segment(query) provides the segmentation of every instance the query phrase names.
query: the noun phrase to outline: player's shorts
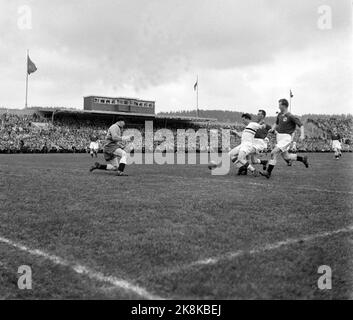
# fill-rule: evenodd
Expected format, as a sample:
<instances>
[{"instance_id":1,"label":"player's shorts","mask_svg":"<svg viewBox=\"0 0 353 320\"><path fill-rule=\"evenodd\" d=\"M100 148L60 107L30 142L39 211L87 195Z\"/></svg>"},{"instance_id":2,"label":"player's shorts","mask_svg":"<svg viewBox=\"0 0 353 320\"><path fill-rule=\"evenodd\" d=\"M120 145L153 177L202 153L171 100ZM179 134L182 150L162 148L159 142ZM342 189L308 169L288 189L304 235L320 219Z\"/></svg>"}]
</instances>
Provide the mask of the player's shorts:
<instances>
[{"instance_id":1,"label":"player's shorts","mask_svg":"<svg viewBox=\"0 0 353 320\"><path fill-rule=\"evenodd\" d=\"M123 149L119 148L117 148L112 152L107 151L109 150L104 150L104 151L103 155L106 162L114 166L114 167L118 167L121 160L122 163L126 163L126 153Z\"/></svg>"},{"instance_id":2,"label":"player's shorts","mask_svg":"<svg viewBox=\"0 0 353 320\"><path fill-rule=\"evenodd\" d=\"M238 156L240 148L241 145L238 145L238 146L234 148L228 153L231 159L233 159L233 158Z\"/></svg>"},{"instance_id":3,"label":"player's shorts","mask_svg":"<svg viewBox=\"0 0 353 320\"><path fill-rule=\"evenodd\" d=\"M246 143L242 143L239 147L239 153L245 153L245 155L248 155L252 153L255 153L256 151L254 147L253 143L248 142Z\"/></svg>"},{"instance_id":4,"label":"player's shorts","mask_svg":"<svg viewBox=\"0 0 353 320\"><path fill-rule=\"evenodd\" d=\"M91 147L90 152L94 153L92 152L98 153L99 149L93 148L92 149Z\"/></svg>"},{"instance_id":5,"label":"player's shorts","mask_svg":"<svg viewBox=\"0 0 353 320\"><path fill-rule=\"evenodd\" d=\"M292 142L292 136L289 134L281 133L277 133L276 139L277 141L276 147L278 148L283 152L284 152L288 151Z\"/></svg>"},{"instance_id":6,"label":"player's shorts","mask_svg":"<svg viewBox=\"0 0 353 320\"><path fill-rule=\"evenodd\" d=\"M341 148L341 144L339 140L333 140L332 143L332 147L335 151L335 149L340 150L341 150L342 146Z\"/></svg>"},{"instance_id":7,"label":"player's shorts","mask_svg":"<svg viewBox=\"0 0 353 320\"><path fill-rule=\"evenodd\" d=\"M263 139L259 139L255 138L254 141L253 146L257 154L258 153L263 152L265 150L267 150L267 144L265 140Z\"/></svg>"}]
</instances>

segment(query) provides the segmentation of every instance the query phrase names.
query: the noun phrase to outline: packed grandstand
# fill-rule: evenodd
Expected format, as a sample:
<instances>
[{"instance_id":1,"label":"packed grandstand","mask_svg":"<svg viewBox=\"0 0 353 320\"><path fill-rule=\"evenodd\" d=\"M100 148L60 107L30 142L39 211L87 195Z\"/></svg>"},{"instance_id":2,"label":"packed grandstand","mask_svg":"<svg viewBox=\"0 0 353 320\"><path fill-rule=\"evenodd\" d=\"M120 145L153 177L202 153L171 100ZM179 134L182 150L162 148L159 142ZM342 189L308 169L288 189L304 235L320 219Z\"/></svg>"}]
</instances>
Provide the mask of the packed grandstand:
<instances>
[{"instance_id":1,"label":"packed grandstand","mask_svg":"<svg viewBox=\"0 0 353 320\"><path fill-rule=\"evenodd\" d=\"M107 114L86 113L78 111L39 109L35 108L26 110L0 110L0 153L44 153L53 152L57 153L68 152L87 152L91 140L98 140L102 148L107 128L114 122L115 113ZM302 117L306 130L306 137L304 141L299 141L299 136L296 137L298 151L307 152L326 152L331 150L330 134L336 129L343 138L343 151L352 153L353 123L353 117L343 115L332 117ZM139 129L143 134L144 120L153 120L154 131L166 128L173 130L175 137L178 129L192 129L197 130L201 128L211 129L234 128L238 130L243 129L240 123L222 123L214 119L204 119L163 116L150 118L136 117L129 115L126 120L127 128ZM240 143L239 138L231 137L231 147ZM177 150L176 139L174 145L167 146L168 151ZM144 150L143 146L134 146L140 150ZM161 141L156 139L155 148ZM272 140L269 147L270 150L274 141ZM197 146L194 151L200 151Z\"/></svg>"}]
</instances>

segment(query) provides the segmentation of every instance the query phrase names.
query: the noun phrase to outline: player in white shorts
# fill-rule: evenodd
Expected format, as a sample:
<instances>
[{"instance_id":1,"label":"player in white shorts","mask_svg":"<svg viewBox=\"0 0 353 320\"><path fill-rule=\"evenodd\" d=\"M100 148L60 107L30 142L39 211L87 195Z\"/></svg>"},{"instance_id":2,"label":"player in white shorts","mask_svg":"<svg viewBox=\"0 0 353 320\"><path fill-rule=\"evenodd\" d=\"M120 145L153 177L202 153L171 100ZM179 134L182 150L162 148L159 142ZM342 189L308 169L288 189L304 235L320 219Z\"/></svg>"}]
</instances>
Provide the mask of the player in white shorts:
<instances>
[{"instance_id":1,"label":"player in white shorts","mask_svg":"<svg viewBox=\"0 0 353 320\"><path fill-rule=\"evenodd\" d=\"M307 169L309 166L308 160L306 156L299 156L296 154L290 154L288 151L292 142L292 136L295 131L297 126L301 128L301 134L300 139L304 140L305 137L304 132L304 127L298 118L289 113L288 110L289 102L285 99L279 100L279 105L280 113L278 114L276 122L273 127L270 131L276 133L276 139L277 143L275 147L271 153L271 159L268 166L267 171L259 173L267 178L270 178L273 169L277 162L277 158L280 154L286 162L291 161L299 161L303 163Z\"/></svg>"},{"instance_id":2,"label":"player in white shorts","mask_svg":"<svg viewBox=\"0 0 353 320\"><path fill-rule=\"evenodd\" d=\"M91 157L93 158L95 155L96 159L98 157L99 145L99 144L96 138L94 138L90 143L89 148Z\"/></svg>"},{"instance_id":3,"label":"player in white shorts","mask_svg":"<svg viewBox=\"0 0 353 320\"><path fill-rule=\"evenodd\" d=\"M331 135L332 144L332 148L335 154L335 158L338 160L342 155L341 151L342 147L341 145L342 137L338 134L336 128Z\"/></svg>"},{"instance_id":4,"label":"player in white shorts","mask_svg":"<svg viewBox=\"0 0 353 320\"><path fill-rule=\"evenodd\" d=\"M253 166L249 162L246 157L255 151L254 145L254 137L256 132L259 128L263 128L265 126L255 122L251 122L251 115L247 113L242 115L242 122L246 127L242 133L237 132L236 130L232 130L231 132L241 137L241 144L231 150L228 154L232 161L238 168L244 166L245 170L249 170L252 174L257 175L257 172ZM217 164L210 164L208 168L213 169L216 167L220 167L221 163Z\"/></svg>"},{"instance_id":5,"label":"player in white shorts","mask_svg":"<svg viewBox=\"0 0 353 320\"><path fill-rule=\"evenodd\" d=\"M256 155L267 150L269 140L268 138L268 134L271 129L271 125L265 124L264 120L266 116L266 111L262 109L258 111L257 118L257 122L262 125L265 125L265 127L258 129L255 134L253 144L253 152L247 157L249 158L250 157L252 165L253 164L260 164L263 166L263 170L266 170L266 168L268 161L266 160L261 160L256 157ZM247 171L245 167L244 166L240 168L239 167L238 175L246 175Z\"/></svg>"}]
</instances>

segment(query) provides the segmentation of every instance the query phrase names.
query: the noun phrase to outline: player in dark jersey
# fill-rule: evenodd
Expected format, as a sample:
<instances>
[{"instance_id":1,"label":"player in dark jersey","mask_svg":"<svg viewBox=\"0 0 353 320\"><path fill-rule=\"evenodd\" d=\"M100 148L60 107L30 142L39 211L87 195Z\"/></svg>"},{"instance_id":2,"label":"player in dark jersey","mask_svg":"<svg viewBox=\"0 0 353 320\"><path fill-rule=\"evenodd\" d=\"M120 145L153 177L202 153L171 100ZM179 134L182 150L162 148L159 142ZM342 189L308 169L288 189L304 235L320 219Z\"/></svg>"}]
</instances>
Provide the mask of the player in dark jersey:
<instances>
[{"instance_id":1,"label":"player in dark jersey","mask_svg":"<svg viewBox=\"0 0 353 320\"><path fill-rule=\"evenodd\" d=\"M339 135L337 131L335 128L331 134L332 148L335 154L335 159L339 160L338 159L342 156L341 150L342 146L341 147L342 138L340 134Z\"/></svg>"},{"instance_id":2,"label":"player in dark jersey","mask_svg":"<svg viewBox=\"0 0 353 320\"><path fill-rule=\"evenodd\" d=\"M124 119L118 119L118 121L109 128L107 133L106 138L105 144L103 150L105 159L108 164L101 164L97 162L90 168L90 172L97 170L104 170L117 171L117 176L124 176L128 175L124 173L125 166L127 162L127 154L125 150L126 142L131 141L131 136L122 136L122 130L125 124Z\"/></svg>"},{"instance_id":3,"label":"player in dark jersey","mask_svg":"<svg viewBox=\"0 0 353 320\"><path fill-rule=\"evenodd\" d=\"M280 99L279 102L279 106L280 112L277 117L276 122L270 131L276 133L276 137L277 143L275 147L271 153L271 159L268 166L267 171L260 172L260 174L268 178L270 178L273 169L277 162L278 155L282 155L283 159L288 163L288 161L298 161L302 162L307 169L309 166L307 156L299 156L296 154L290 154L288 151L290 146L292 142L293 134L295 131L297 126L300 127L301 133L300 140L304 140L305 137L304 132L304 127L298 118L288 112L288 108L289 104L286 99Z\"/></svg>"}]
</instances>

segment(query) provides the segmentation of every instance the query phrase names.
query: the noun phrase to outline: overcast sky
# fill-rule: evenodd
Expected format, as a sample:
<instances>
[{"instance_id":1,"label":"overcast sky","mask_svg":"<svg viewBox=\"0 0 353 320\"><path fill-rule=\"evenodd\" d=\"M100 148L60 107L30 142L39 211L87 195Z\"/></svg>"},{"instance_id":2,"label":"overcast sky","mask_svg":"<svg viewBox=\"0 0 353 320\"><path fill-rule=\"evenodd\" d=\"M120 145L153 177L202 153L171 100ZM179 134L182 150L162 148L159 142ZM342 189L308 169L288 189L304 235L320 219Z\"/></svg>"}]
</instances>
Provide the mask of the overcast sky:
<instances>
[{"instance_id":1,"label":"overcast sky","mask_svg":"<svg viewBox=\"0 0 353 320\"><path fill-rule=\"evenodd\" d=\"M60 106L82 108L84 95L126 96L156 100L156 111L190 110L195 108L196 100L193 88L197 74L199 78L199 108L224 109L254 112L260 107L266 108L271 115L275 113L278 99L289 96L290 87L293 92L293 112L297 114L310 113L352 113L353 102L352 95L352 0L344 0L133 0L36 0L32 1L0 0L0 107L23 107L25 92L26 49L30 49L30 56L39 70L29 76L29 106ZM327 10L319 12L321 5L328 5L332 15L331 29ZM31 28L28 29L28 11L24 5L29 7L31 14Z\"/></svg>"}]
</instances>

